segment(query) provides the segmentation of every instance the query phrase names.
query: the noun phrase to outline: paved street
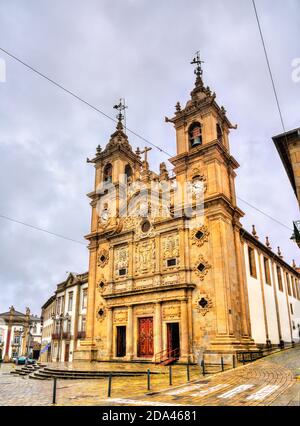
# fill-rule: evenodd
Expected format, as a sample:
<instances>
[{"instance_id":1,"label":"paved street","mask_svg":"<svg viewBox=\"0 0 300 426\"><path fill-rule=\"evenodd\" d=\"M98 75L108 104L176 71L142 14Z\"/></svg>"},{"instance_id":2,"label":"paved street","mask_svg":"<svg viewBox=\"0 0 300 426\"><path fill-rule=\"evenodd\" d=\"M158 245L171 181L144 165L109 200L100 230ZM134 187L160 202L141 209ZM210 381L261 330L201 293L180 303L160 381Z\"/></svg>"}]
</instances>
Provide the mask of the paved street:
<instances>
[{"instance_id":1,"label":"paved street","mask_svg":"<svg viewBox=\"0 0 300 426\"><path fill-rule=\"evenodd\" d=\"M173 366L173 387L168 386L168 374L152 375L151 380L151 392L147 394L146 385L146 377L113 378L112 394L111 398L107 398L107 379L81 380L58 380L58 386L57 401L58 405L199 405L300 405L300 381L296 381L295 377L300 374L300 347L271 355L254 363L208 377L199 376L197 365L191 369L191 382L186 384L186 368L182 366ZM0 405L51 405L52 393L52 381L44 381L32 380L27 377L15 377L9 373L15 366L2 364L0 371ZM122 364L113 364L111 368L121 370ZM135 367L148 369L150 365L139 366ZM160 368L163 372L168 373L168 368ZM151 369L158 371L157 367L151 365Z\"/></svg>"}]
</instances>

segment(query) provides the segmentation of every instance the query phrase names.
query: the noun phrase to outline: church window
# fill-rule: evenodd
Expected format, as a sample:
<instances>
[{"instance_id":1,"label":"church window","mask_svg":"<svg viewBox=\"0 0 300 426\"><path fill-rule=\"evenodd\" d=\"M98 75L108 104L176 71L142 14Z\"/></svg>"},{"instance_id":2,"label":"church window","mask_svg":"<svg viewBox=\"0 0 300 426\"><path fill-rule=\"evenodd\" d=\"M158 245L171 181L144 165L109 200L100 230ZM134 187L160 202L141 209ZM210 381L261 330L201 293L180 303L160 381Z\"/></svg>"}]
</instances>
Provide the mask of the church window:
<instances>
[{"instance_id":1,"label":"church window","mask_svg":"<svg viewBox=\"0 0 300 426\"><path fill-rule=\"evenodd\" d=\"M103 281L102 280L99 284L99 286L102 290L103 289L105 285Z\"/></svg>"},{"instance_id":2,"label":"church window","mask_svg":"<svg viewBox=\"0 0 300 426\"><path fill-rule=\"evenodd\" d=\"M256 266L255 259L255 254L254 249L249 246L248 247L248 251L249 265L250 275L255 278L257 278Z\"/></svg>"},{"instance_id":3,"label":"church window","mask_svg":"<svg viewBox=\"0 0 300 426\"><path fill-rule=\"evenodd\" d=\"M290 303L290 309L292 316L294 314L293 307L292 303Z\"/></svg>"},{"instance_id":4,"label":"church window","mask_svg":"<svg viewBox=\"0 0 300 426\"><path fill-rule=\"evenodd\" d=\"M286 279L287 285L288 295L291 296L291 291L290 278L288 273L286 273Z\"/></svg>"},{"instance_id":5,"label":"church window","mask_svg":"<svg viewBox=\"0 0 300 426\"><path fill-rule=\"evenodd\" d=\"M201 262L198 266L198 270L201 272L203 272L205 270L206 266L202 263Z\"/></svg>"},{"instance_id":6,"label":"church window","mask_svg":"<svg viewBox=\"0 0 300 426\"><path fill-rule=\"evenodd\" d=\"M167 266L169 267L176 266L177 262L177 259L175 258L171 259L168 259L167 262Z\"/></svg>"},{"instance_id":7,"label":"church window","mask_svg":"<svg viewBox=\"0 0 300 426\"><path fill-rule=\"evenodd\" d=\"M189 139L189 143L191 148L201 145L202 145L202 128L200 123L198 122L196 122L190 125L188 133Z\"/></svg>"},{"instance_id":8,"label":"church window","mask_svg":"<svg viewBox=\"0 0 300 426\"><path fill-rule=\"evenodd\" d=\"M102 308L98 311L98 314L101 318L104 314L104 310Z\"/></svg>"},{"instance_id":9,"label":"church window","mask_svg":"<svg viewBox=\"0 0 300 426\"><path fill-rule=\"evenodd\" d=\"M271 282L270 269L268 257L267 259L265 256L263 260L264 264L265 280L268 285L271 285Z\"/></svg>"},{"instance_id":10,"label":"church window","mask_svg":"<svg viewBox=\"0 0 300 426\"><path fill-rule=\"evenodd\" d=\"M127 178L127 182L129 182L129 184L132 180L132 176L133 174L131 166L128 163L125 167L125 174Z\"/></svg>"},{"instance_id":11,"label":"church window","mask_svg":"<svg viewBox=\"0 0 300 426\"><path fill-rule=\"evenodd\" d=\"M104 169L104 173L103 178L104 182L112 182L112 166L110 163L106 165Z\"/></svg>"},{"instance_id":12,"label":"church window","mask_svg":"<svg viewBox=\"0 0 300 426\"><path fill-rule=\"evenodd\" d=\"M123 276L127 274L127 269L125 268L121 268L123 269L119 269L119 276Z\"/></svg>"},{"instance_id":13,"label":"church window","mask_svg":"<svg viewBox=\"0 0 300 426\"><path fill-rule=\"evenodd\" d=\"M150 230L150 226L151 226L149 221L147 220L143 222L141 226L142 232L146 233L147 232Z\"/></svg>"},{"instance_id":14,"label":"church window","mask_svg":"<svg viewBox=\"0 0 300 426\"><path fill-rule=\"evenodd\" d=\"M292 283L292 289L293 297L296 298L295 284L295 280L294 277L291 277Z\"/></svg>"},{"instance_id":15,"label":"church window","mask_svg":"<svg viewBox=\"0 0 300 426\"><path fill-rule=\"evenodd\" d=\"M277 274L278 286L279 290L283 292L283 286L281 273L281 269L278 265L276 268Z\"/></svg>"},{"instance_id":16,"label":"church window","mask_svg":"<svg viewBox=\"0 0 300 426\"><path fill-rule=\"evenodd\" d=\"M223 134L221 126L220 127L219 123L217 123L216 128L217 134L217 138L219 142L222 142L223 140Z\"/></svg>"}]
</instances>

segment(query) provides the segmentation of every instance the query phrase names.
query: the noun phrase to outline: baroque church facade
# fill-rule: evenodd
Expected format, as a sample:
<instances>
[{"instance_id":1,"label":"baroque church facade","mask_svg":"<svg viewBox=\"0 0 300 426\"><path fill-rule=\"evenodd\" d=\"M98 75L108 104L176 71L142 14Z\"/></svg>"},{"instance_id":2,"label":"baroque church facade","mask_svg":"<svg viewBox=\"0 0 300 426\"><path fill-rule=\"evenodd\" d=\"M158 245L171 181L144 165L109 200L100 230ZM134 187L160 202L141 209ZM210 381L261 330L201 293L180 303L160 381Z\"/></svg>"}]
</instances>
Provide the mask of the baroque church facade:
<instances>
[{"instance_id":1,"label":"baroque church facade","mask_svg":"<svg viewBox=\"0 0 300 426\"><path fill-rule=\"evenodd\" d=\"M256 303L250 303L248 253L240 220L244 214L237 205L235 190L235 175L239 165L230 153L229 133L234 127L227 117L225 109L216 103L216 94L203 84L201 62L196 56L195 85L184 108L177 102L174 117L165 119L175 127L176 139L176 155L169 160L173 168L173 175L169 173L164 163L160 164L160 173L151 172L147 159L149 149L133 151L123 126L121 106L117 127L104 150L98 147L95 157L88 161L95 166L95 188L89 195L92 210L91 231L86 237L89 242L89 263L86 338L80 341L73 360L92 360L161 361L168 353L183 362L196 362L200 353L213 354L231 354L241 351L257 350L256 343L265 343L265 335L257 342L252 339L251 323ZM198 190L202 195L202 213L199 218L194 214L186 215L185 206L186 202L193 209ZM163 214L162 202L164 187L169 187L169 206ZM187 202L177 188L190 184L191 196ZM299 272L287 265L298 285ZM251 248L256 240L253 236L248 236Z\"/></svg>"}]
</instances>

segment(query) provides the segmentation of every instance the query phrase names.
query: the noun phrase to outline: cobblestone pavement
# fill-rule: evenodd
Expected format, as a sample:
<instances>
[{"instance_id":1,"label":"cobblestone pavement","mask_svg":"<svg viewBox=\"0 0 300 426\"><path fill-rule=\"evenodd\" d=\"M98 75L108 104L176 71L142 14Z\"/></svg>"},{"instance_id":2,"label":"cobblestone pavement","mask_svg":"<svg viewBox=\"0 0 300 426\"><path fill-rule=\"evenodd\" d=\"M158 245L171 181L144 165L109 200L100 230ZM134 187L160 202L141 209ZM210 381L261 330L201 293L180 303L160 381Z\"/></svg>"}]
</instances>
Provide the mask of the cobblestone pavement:
<instances>
[{"instance_id":1,"label":"cobblestone pavement","mask_svg":"<svg viewBox=\"0 0 300 426\"><path fill-rule=\"evenodd\" d=\"M58 380L57 405L187 405L300 405L300 382L294 378L300 374L300 348L295 348L277 353L255 362L244 366L208 377L199 376L199 369L196 365L191 368L191 382L186 383L186 367L178 365L173 366L173 386L170 388L168 374L151 375L151 392L147 392L147 376L121 378L117 377L113 378L111 398L107 398L107 379L63 380ZM15 366L4 363L0 369L0 405L51 405L53 384L51 380L47 381L32 380L27 377L15 377L9 373ZM145 369L150 368L157 371L156 366L139 364L135 369ZM112 364L111 369L122 370L122 364ZM168 367L160 369L167 374Z\"/></svg>"}]
</instances>

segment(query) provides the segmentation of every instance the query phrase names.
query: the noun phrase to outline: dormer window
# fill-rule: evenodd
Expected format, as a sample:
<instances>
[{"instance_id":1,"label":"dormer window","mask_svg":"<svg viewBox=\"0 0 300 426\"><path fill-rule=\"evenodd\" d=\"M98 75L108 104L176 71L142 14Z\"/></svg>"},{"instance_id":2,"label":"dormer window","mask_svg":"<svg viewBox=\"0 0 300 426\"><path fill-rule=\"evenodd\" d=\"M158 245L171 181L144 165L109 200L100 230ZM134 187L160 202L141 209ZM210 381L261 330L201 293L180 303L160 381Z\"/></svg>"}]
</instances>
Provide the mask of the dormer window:
<instances>
[{"instance_id":1,"label":"dormer window","mask_svg":"<svg viewBox=\"0 0 300 426\"><path fill-rule=\"evenodd\" d=\"M106 165L104 169L103 178L104 182L110 182L108 183L112 182L112 166L110 163Z\"/></svg>"},{"instance_id":2,"label":"dormer window","mask_svg":"<svg viewBox=\"0 0 300 426\"><path fill-rule=\"evenodd\" d=\"M188 130L190 148L196 147L197 146L202 145L202 128L200 123L198 122L194 122L189 128L189 132Z\"/></svg>"}]
</instances>

